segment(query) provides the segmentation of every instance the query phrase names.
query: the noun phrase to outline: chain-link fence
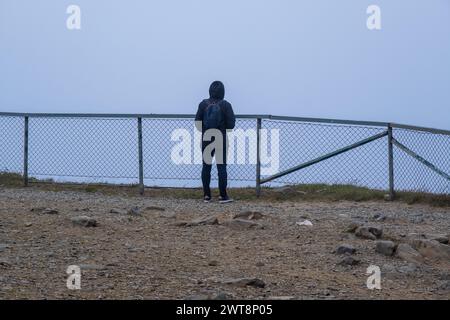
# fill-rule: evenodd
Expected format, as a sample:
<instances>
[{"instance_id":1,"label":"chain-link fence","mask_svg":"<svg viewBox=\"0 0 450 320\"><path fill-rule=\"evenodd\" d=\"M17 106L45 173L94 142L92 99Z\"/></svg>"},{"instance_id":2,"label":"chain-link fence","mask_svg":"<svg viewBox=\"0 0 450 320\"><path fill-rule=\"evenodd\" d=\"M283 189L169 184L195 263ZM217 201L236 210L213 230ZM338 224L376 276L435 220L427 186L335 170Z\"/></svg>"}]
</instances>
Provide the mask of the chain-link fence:
<instances>
[{"instance_id":1,"label":"chain-link fence","mask_svg":"<svg viewBox=\"0 0 450 320\"><path fill-rule=\"evenodd\" d=\"M375 122L366 122L270 116L256 116L238 116L236 128L228 134L228 167L230 184L235 187L256 186L257 190L263 185L278 186L288 184L326 184L353 185L388 191L393 195L394 190L450 194L450 131ZM65 182L135 184L151 186L194 187L200 186L202 159L200 147L202 136L195 128L192 115L132 115L26 114L0 113L0 172L21 173L26 181L29 177ZM213 171L213 178L218 175Z\"/></svg>"}]
</instances>

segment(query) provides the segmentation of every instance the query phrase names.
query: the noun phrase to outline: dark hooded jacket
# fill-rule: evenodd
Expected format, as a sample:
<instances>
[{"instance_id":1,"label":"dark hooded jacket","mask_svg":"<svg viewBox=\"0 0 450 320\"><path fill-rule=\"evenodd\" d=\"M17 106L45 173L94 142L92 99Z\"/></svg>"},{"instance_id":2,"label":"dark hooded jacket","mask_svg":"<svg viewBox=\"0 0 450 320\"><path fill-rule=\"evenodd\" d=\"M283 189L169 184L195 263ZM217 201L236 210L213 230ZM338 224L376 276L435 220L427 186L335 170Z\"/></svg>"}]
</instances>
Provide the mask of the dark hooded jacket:
<instances>
[{"instance_id":1,"label":"dark hooded jacket","mask_svg":"<svg viewBox=\"0 0 450 320\"><path fill-rule=\"evenodd\" d=\"M218 129L224 133L230 129L234 129L236 119L231 104L224 99L225 95L225 88L222 82L218 81L214 81L211 85L209 90L210 98L202 101L199 106L195 119L195 121L203 121L204 116L206 109L209 105L218 101L223 113L223 120ZM204 126L203 125L201 129L203 133L205 131Z\"/></svg>"}]
</instances>

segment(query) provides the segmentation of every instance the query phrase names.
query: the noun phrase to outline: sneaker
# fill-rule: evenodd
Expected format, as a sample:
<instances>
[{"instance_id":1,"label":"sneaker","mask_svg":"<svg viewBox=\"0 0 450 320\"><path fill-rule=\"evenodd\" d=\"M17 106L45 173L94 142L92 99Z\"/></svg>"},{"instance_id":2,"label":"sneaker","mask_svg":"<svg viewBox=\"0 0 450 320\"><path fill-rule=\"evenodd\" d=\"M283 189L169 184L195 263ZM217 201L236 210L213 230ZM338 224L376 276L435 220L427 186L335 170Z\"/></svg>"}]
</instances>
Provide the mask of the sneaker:
<instances>
[{"instance_id":1,"label":"sneaker","mask_svg":"<svg viewBox=\"0 0 450 320\"><path fill-rule=\"evenodd\" d=\"M220 204L224 204L234 202L234 200L232 199L227 196L228 197L219 197L219 202Z\"/></svg>"},{"instance_id":2,"label":"sneaker","mask_svg":"<svg viewBox=\"0 0 450 320\"><path fill-rule=\"evenodd\" d=\"M211 197L209 196L204 196L204 201L203 199L204 203L209 203L211 201Z\"/></svg>"}]
</instances>

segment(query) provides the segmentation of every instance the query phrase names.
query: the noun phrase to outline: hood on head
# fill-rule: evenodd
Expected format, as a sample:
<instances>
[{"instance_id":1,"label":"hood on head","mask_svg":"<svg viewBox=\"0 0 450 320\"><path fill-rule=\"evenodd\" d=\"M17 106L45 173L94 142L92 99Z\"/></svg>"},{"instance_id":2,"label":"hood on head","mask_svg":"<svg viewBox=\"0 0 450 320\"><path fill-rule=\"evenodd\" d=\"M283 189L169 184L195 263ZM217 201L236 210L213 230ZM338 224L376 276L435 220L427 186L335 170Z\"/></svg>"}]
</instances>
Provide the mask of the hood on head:
<instances>
[{"instance_id":1,"label":"hood on head","mask_svg":"<svg viewBox=\"0 0 450 320\"><path fill-rule=\"evenodd\" d=\"M209 90L210 96L211 99L222 100L224 99L225 95L225 89L224 84L220 81L214 81L211 85Z\"/></svg>"}]
</instances>

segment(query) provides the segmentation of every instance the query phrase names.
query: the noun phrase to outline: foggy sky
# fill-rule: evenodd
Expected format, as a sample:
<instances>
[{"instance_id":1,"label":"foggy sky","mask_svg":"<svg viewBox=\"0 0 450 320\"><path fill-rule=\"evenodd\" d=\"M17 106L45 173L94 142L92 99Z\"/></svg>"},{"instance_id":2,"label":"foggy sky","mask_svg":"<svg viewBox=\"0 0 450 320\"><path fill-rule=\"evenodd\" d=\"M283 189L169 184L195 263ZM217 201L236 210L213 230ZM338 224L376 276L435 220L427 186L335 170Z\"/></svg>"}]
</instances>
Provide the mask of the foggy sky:
<instances>
[{"instance_id":1,"label":"foggy sky","mask_svg":"<svg viewBox=\"0 0 450 320\"><path fill-rule=\"evenodd\" d=\"M161 113L194 113L201 99L206 97L209 84L214 80L223 80L227 89L226 98L233 104L236 114L268 114L399 122L450 129L450 2L446 0L346 0L342 1L256 0L129 0L42 0L38 1L0 0L0 111L32 112ZM82 30L70 32L66 27L66 7L71 4L80 5L82 12ZM366 10L369 4L378 4L382 11L382 31L369 31L366 26Z\"/></svg>"}]
</instances>

